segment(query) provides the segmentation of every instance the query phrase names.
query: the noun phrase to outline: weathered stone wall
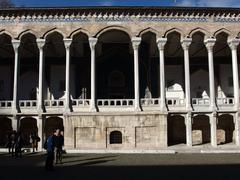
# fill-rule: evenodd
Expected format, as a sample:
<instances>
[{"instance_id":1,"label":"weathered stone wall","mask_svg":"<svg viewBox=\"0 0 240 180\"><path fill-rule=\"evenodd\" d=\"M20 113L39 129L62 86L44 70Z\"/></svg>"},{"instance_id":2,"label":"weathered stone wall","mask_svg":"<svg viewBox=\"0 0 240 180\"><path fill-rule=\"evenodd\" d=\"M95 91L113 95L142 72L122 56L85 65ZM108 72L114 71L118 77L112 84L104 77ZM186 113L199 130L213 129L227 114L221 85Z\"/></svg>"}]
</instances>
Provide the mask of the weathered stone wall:
<instances>
[{"instance_id":1,"label":"weathered stone wall","mask_svg":"<svg viewBox=\"0 0 240 180\"><path fill-rule=\"evenodd\" d=\"M155 149L162 148L167 146L167 121L166 115L157 114L153 115L140 114L120 115L109 114L107 115L73 115L65 117L64 121L65 133L65 147L69 149L114 149ZM112 131L120 131L122 134L122 144L110 144L109 136Z\"/></svg>"}]
</instances>

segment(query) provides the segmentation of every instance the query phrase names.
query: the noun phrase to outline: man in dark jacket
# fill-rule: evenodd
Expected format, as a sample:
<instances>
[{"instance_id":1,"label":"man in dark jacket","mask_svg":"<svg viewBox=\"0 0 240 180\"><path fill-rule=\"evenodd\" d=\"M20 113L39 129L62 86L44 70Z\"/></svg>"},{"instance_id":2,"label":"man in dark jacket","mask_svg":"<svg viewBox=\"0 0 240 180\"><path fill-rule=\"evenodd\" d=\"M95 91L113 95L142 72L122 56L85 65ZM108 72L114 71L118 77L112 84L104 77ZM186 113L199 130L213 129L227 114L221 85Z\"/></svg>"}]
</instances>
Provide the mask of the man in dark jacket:
<instances>
[{"instance_id":1,"label":"man in dark jacket","mask_svg":"<svg viewBox=\"0 0 240 180\"><path fill-rule=\"evenodd\" d=\"M58 164L59 162L62 163L62 148L64 144L64 138L60 131L60 129L57 129L54 136L52 137L54 137L55 147L55 152L54 150L55 156L54 154L55 158L55 164Z\"/></svg>"},{"instance_id":2,"label":"man in dark jacket","mask_svg":"<svg viewBox=\"0 0 240 180\"><path fill-rule=\"evenodd\" d=\"M54 153L55 142L54 141L54 132L52 132L52 134L48 137L46 142L45 143L44 147L47 151L47 156L45 165L45 169L48 170L53 170Z\"/></svg>"}]
</instances>

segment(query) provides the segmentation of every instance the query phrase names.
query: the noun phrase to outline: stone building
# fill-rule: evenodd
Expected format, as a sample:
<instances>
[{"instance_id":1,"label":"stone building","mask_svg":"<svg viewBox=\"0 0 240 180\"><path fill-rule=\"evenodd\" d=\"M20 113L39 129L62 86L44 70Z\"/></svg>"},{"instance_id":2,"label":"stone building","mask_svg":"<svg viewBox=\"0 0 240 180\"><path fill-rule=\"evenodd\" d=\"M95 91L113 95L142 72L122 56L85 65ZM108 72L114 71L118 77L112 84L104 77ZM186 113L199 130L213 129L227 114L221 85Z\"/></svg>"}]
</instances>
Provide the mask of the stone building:
<instances>
[{"instance_id":1,"label":"stone building","mask_svg":"<svg viewBox=\"0 0 240 180\"><path fill-rule=\"evenodd\" d=\"M220 8L138 7L81 7L77 8L21 8L0 10L0 143L2 147L6 142L6 135L13 130L20 130L24 137L26 146L29 142L29 134L34 131L44 140L53 129L60 128L64 131L66 149L99 150L158 150L181 146L190 147L194 146L215 147L222 147L229 145L236 147L240 144L239 103L239 78L238 71L239 65L237 60L240 54L239 42L240 24L240 9Z\"/></svg>"}]
</instances>

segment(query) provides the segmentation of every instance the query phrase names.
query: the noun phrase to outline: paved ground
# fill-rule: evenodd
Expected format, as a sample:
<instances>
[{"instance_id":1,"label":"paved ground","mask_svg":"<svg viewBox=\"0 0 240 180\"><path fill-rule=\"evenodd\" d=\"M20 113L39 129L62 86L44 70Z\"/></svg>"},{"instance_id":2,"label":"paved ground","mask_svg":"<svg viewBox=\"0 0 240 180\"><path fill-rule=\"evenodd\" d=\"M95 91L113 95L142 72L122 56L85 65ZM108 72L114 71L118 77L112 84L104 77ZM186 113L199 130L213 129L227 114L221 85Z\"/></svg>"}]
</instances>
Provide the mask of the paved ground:
<instances>
[{"instance_id":1,"label":"paved ground","mask_svg":"<svg viewBox=\"0 0 240 180\"><path fill-rule=\"evenodd\" d=\"M22 159L11 158L7 153L0 153L0 180L39 180L49 179L64 180L76 180L80 179L85 180L107 179L122 180L147 180L158 179L169 180L176 179L180 180L192 179L190 180L203 179L210 180L210 178L219 180L226 179L230 180L234 178L239 180L240 176L240 154L171 154L167 155L163 154L102 154L68 154L64 155L64 161L62 165L56 166L54 172L46 172L44 168L43 168L45 155L41 153L37 154L26 153Z\"/></svg>"}]
</instances>

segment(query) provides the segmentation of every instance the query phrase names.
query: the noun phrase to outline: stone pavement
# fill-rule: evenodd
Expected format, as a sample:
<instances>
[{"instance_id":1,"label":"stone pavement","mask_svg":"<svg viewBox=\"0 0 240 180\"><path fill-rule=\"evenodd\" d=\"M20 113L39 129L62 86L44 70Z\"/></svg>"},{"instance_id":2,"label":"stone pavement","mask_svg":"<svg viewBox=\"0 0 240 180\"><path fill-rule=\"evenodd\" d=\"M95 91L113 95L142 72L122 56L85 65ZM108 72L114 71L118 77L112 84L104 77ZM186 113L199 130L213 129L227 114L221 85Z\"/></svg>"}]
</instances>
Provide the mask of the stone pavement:
<instances>
[{"instance_id":1,"label":"stone pavement","mask_svg":"<svg viewBox=\"0 0 240 180\"><path fill-rule=\"evenodd\" d=\"M5 153L0 153L0 180L41 180L47 179L66 180L76 180L80 179L87 180L100 179L129 180L144 180L161 179L165 180L184 179L195 179L193 180L202 179L216 179L220 180L227 179L240 179L240 154L196 154L198 153L190 154L65 154L64 157L63 164L56 166L54 172L46 172L43 166L44 164L44 153L38 153L34 154L30 153L25 153L22 159L18 158L18 159L12 157Z\"/></svg>"}]
</instances>

